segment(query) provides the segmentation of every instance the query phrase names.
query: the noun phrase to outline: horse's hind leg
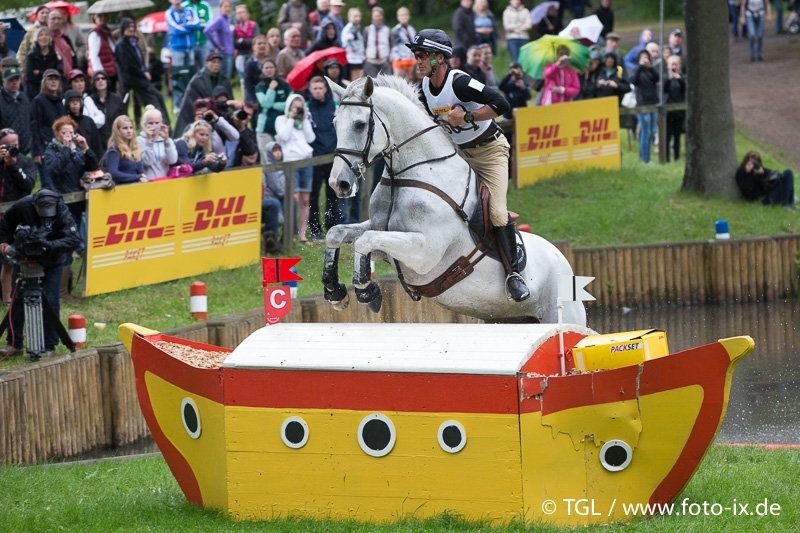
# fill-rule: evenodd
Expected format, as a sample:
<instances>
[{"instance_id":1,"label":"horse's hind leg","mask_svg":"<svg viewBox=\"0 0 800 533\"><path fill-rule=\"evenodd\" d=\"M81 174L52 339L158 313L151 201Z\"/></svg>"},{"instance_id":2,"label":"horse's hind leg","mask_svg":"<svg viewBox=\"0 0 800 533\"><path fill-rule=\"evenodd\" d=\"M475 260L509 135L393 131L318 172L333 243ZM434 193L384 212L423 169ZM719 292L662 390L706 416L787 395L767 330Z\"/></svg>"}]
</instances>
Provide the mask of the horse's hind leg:
<instances>
[{"instance_id":1,"label":"horse's hind leg","mask_svg":"<svg viewBox=\"0 0 800 533\"><path fill-rule=\"evenodd\" d=\"M337 311L345 310L349 304L349 298L345 285L339 282L338 271L338 266L340 246L344 242L352 242L370 228L369 220L359 224L339 225L335 226L329 230L326 236L326 247L323 267L322 282L324 289L324 298L332 304Z\"/></svg>"}]
</instances>

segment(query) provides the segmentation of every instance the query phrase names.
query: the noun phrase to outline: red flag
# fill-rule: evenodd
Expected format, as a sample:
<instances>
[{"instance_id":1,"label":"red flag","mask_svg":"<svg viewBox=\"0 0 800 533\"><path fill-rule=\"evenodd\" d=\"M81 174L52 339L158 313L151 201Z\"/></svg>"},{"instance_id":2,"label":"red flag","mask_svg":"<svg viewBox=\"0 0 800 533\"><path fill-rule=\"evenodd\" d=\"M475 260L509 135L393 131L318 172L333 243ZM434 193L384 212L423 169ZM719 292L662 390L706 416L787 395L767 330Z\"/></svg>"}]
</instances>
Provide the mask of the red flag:
<instances>
[{"instance_id":1,"label":"red flag","mask_svg":"<svg viewBox=\"0 0 800 533\"><path fill-rule=\"evenodd\" d=\"M291 295L289 286L277 286L264 288L265 321L267 325L273 325L279 322L291 311L292 305Z\"/></svg>"},{"instance_id":2,"label":"red flag","mask_svg":"<svg viewBox=\"0 0 800 533\"><path fill-rule=\"evenodd\" d=\"M280 283L294 281L301 281L304 279L290 269L302 260L302 258L262 258L262 266L263 274L262 287L265 288L272 283Z\"/></svg>"}]
</instances>

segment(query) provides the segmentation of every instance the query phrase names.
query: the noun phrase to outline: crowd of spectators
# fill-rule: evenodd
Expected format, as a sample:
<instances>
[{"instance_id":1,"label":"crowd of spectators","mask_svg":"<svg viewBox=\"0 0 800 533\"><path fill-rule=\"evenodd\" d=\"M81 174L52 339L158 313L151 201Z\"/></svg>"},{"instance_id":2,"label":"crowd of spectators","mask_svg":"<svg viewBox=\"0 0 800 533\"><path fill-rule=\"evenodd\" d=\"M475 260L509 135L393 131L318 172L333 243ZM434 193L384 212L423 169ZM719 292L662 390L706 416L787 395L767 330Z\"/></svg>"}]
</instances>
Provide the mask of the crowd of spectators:
<instances>
[{"instance_id":1,"label":"crowd of spectators","mask_svg":"<svg viewBox=\"0 0 800 533\"><path fill-rule=\"evenodd\" d=\"M419 82L413 54L407 46L417 33L406 6L389 15L372 0L365 9L337 0L318 0L313 11L301 0L286 0L279 8L274 27L264 30L243 5L221 0L216 17L205 0L171 0L165 16L168 29L164 44L169 53L156 58L130 12L120 13L115 27L107 14L94 15L92 29L83 37L65 9L35 8L36 20L25 34L16 56L5 54L0 95L0 129L10 132L23 157L17 159L26 181L0 189L0 201L13 200L35 181L64 193L80 189L80 173L102 168L119 184L150 181L282 160L291 161L331 152L337 143L332 123L339 103L320 75L342 86L363 75L391 74ZM653 32L645 28L623 57L619 35L615 33L611 0L600 0L595 9L588 0L565 1L547 11L536 25L521 0L510 0L497 21L487 0L461 0L452 17L453 54L449 64L504 94L513 109L534 103L544 105L607 96L634 99L639 106L658 103L662 83L665 103L685 101L686 85L682 30L674 30L663 47L653 41ZM543 35L557 33L565 27L565 16L577 17L596 13L604 28L592 50L588 67L578 73L569 65L569 50L560 49L540 80L531 79L522 69L518 56L523 45ZM299 207L298 240L319 239L331 225L358 220L358 199L348 202L337 199L325 180L329 166L297 170L294 181ZM655 127L654 113L637 115L641 161L649 162ZM678 159L685 112L669 112L667 135L670 156ZM323 58L301 79L299 90L293 90L286 78L307 54L320 52ZM508 70L496 72L491 64L504 34L511 60ZM163 73L189 66L187 78L166 77L171 106L156 83ZM265 209L281 196L271 188L279 181L274 175L270 185L264 180ZM749 22L758 3L750 0L734 13ZM346 62L324 55L330 47L343 47ZM316 210L323 189L326 197L324 214ZM0 176L17 176L16 170L0 167ZM758 37L752 44L755 59L761 58ZM241 100L233 95L237 83L241 84ZM82 214L82 206L74 206L76 217ZM0 54L4 49L4 35L0 35ZM769 1L762 6L769 17ZM138 112L128 114L133 102Z\"/></svg>"}]
</instances>

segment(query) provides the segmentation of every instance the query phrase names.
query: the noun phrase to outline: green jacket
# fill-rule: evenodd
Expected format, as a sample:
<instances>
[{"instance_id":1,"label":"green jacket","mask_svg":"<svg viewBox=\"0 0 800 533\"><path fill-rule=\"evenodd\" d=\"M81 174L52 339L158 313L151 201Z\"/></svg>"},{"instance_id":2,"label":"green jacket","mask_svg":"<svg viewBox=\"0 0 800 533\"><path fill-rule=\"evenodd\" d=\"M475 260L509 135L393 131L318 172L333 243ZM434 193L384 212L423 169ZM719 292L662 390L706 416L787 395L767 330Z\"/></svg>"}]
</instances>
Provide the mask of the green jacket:
<instances>
[{"instance_id":1,"label":"green jacket","mask_svg":"<svg viewBox=\"0 0 800 533\"><path fill-rule=\"evenodd\" d=\"M204 28L207 26L210 21L210 5L204 0L200 0L196 3L189 1L182 2L184 8L188 7L194 9L198 16ZM198 46L204 46L207 42L207 38L202 29L195 30L195 44Z\"/></svg>"}]
</instances>

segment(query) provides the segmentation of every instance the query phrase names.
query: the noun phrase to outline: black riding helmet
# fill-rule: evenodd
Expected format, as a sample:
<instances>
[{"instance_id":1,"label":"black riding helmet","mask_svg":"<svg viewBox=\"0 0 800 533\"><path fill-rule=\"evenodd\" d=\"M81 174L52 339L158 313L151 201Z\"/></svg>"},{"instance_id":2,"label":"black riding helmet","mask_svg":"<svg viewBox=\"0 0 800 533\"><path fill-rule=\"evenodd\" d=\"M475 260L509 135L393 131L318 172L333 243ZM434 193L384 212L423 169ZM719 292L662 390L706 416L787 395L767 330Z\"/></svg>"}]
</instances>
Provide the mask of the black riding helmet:
<instances>
[{"instance_id":1,"label":"black riding helmet","mask_svg":"<svg viewBox=\"0 0 800 533\"><path fill-rule=\"evenodd\" d=\"M412 42L405 45L414 52L418 51L430 53L439 53L444 55L447 60L453 55L453 46L448 36L444 31L437 29L423 29L416 34Z\"/></svg>"}]
</instances>

